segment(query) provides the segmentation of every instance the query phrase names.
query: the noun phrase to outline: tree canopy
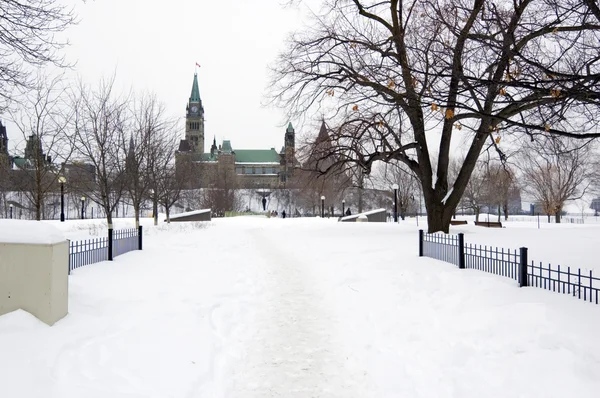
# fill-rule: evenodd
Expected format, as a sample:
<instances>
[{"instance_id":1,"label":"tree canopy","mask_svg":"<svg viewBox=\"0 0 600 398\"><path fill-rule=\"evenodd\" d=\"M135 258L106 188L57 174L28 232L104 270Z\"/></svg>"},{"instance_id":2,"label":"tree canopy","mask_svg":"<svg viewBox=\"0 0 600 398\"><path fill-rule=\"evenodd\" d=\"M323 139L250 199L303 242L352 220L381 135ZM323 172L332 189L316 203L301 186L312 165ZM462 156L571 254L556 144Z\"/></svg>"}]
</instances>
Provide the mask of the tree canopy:
<instances>
[{"instance_id":1,"label":"tree canopy","mask_svg":"<svg viewBox=\"0 0 600 398\"><path fill-rule=\"evenodd\" d=\"M502 139L515 136L531 140L541 135L589 139L600 136L598 127L600 90L600 11L594 0L430 0L426 1L330 0L325 3L324 12L314 18L313 24L290 38L289 49L282 53L275 65L271 92L273 100L294 115L326 114L335 132L332 136L337 163L369 171L375 162L401 161L409 167L420 180L427 209L429 232L448 231L450 219L463 193L482 150L492 148L503 159ZM449 174L451 155L459 158L461 166L454 180Z\"/></svg>"}]
</instances>

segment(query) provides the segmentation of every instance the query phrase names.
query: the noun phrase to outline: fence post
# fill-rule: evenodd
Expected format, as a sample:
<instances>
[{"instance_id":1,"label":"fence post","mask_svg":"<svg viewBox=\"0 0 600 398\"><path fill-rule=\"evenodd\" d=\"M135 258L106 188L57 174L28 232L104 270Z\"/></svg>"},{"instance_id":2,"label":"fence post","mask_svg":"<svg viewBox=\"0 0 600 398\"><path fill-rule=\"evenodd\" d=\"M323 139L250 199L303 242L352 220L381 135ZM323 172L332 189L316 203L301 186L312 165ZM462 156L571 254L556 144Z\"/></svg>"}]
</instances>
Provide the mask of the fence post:
<instances>
[{"instance_id":1,"label":"fence post","mask_svg":"<svg viewBox=\"0 0 600 398\"><path fill-rule=\"evenodd\" d=\"M421 228L419 231L419 257L422 257L423 255L423 242L424 232Z\"/></svg>"},{"instance_id":2,"label":"fence post","mask_svg":"<svg viewBox=\"0 0 600 398\"><path fill-rule=\"evenodd\" d=\"M528 249L525 247L521 247L520 250L519 276L519 286L522 287L527 287L528 285L527 269L528 261Z\"/></svg>"},{"instance_id":3,"label":"fence post","mask_svg":"<svg viewBox=\"0 0 600 398\"><path fill-rule=\"evenodd\" d=\"M141 224L138 228L138 250L142 250L142 227Z\"/></svg>"},{"instance_id":4,"label":"fence post","mask_svg":"<svg viewBox=\"0 0 600 398\"><path fill-rule=\"evenodd\" d=\"M458 237L458 244L459 244L458 248L459 264L458 263L459 269L464 269L465 267L465 261L464 240L464 234L459 232Z\"/></svg>"},{"instance_id":5,"label":"fence post","mask_svg":"<svg viewBox=\"0 0 600 398\"><path fill-rule=\"evenodd\" d=\"M108 230L108 259L109 261L113 261L113 230L114 229L110 228Z\"/></svg>"}]
</instances>

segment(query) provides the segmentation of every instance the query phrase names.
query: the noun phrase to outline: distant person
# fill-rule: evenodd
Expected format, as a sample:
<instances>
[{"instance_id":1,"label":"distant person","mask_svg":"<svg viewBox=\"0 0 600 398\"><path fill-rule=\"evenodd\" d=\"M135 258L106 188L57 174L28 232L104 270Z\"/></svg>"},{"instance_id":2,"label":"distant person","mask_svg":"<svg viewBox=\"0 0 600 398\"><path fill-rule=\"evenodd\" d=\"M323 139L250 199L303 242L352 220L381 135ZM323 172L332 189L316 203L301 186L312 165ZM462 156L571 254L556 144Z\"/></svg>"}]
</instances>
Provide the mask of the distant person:
<instances>
[{"instance_id":1,"label":"distant person","mask_svg":"<svg viewBox=\"0 0 600 398\"><path fill-rule=\"evenodd\" d=\"M282 212L282 218L286 219L284 218L286 218L286 213L284 209Z\"/></svg>"},{"instance_id":2,"label":"distant person","mask_svg":"<svg viewBox=\"0 0 600 398\"><path fill-rule=\"evenodd\" d=\"M262 200L263 211L267 210L266 209L266 203L267 201L265 197L263 197Z\"/></svg>"},{"instance_id":3,"label":"distant person","mask_svg":"<svg viewBox=\"0 0 600 398\"><path fill-rule=\"evenodd\" d=\"M348 208L345 214L347 215L345 216L350 216L352 214L350 208Z\"/></svg>"}]
</instances>

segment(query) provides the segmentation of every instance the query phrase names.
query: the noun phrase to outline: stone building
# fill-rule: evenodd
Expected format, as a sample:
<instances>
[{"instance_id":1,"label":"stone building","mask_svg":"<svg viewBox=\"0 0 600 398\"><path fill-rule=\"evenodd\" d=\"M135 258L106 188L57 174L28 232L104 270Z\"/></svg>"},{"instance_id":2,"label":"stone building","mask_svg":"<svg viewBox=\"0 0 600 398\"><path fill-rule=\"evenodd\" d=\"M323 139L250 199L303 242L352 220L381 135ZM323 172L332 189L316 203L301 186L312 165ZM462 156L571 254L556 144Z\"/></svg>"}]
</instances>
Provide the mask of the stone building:
<instances>
[{"instance_id":1,"label":"stone building","mask_svg":"<svg viewBox=\"0 0 600 398\"><path fill-rule=\"evenodd\" d=\"M0 120L0 168L4 168L6 169L11 167L12 161L8 151L8 138L6 128Z\"/></svg>"},{"instance_id":2,"label":"stone building","mask_svg":"<svg viewBox=\"0 0 600 398\"><path fill-rule=\"evenodd\" d=\"M186 108L185 138L181 140L176 155L176 163L178 172L187 174L190 188L198 188L215 186L227 180L229 184L241 188L283 188L293 175L293 170L296 165L295 152L295 130L290 122L284 133L284 144L279 152L273 147L266 149L235 149L230 140L223 140L218 146L215 135L209 152L205 152L205 143L204 110L199 91L197 74L194 74L192 89Z\"/></svg>"}]
</instances>

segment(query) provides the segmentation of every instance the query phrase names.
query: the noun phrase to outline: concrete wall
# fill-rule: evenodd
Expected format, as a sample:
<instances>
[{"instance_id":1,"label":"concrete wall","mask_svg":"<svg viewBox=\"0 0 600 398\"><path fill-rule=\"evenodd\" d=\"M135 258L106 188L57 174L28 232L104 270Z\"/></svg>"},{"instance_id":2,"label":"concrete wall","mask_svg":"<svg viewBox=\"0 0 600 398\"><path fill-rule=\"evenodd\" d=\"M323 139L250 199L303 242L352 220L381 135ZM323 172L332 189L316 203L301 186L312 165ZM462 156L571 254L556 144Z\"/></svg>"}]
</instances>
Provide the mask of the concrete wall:
<instances>
[{"instance_id":1,"label":"concrete wall","mask_svg":"<svg viewBox=\"0 0 600 398\"><path fill-rule=\"evenodd\" d=\"M202 221L211 221L211 213L209 210L208 212L193 214L181 216L173 215L170 220L172 222L181 222ZM166 218L165 221L166 223Z\"/></svg>"},{"instance_id":2,"label":"concrete wall","mask_svg":"<svg viewBox=\"0 0 600 398\"><path fill-rule=\"evenodd\" d=\"M387 222L387 211L385 210L374 212L367 212L349 216L341 217L338 221L345 222L356 222L359 216L364 215L368 218L368 222Z\"/></svg>"},{"instance_id":3,"label":"concrete wall","mask_svg":"<svg viewBox=\"0 0 600 398\"><path fill-rule=\"evenodd\" d=\"M19 309L25 310L47 324L52 325L68 314L68 271L69 251L68 240L59 243L49 244L0 243L0 315Z\"/></svg>"}]
</instances>

